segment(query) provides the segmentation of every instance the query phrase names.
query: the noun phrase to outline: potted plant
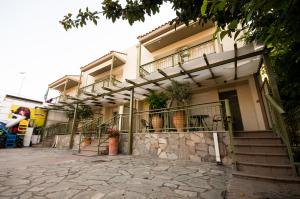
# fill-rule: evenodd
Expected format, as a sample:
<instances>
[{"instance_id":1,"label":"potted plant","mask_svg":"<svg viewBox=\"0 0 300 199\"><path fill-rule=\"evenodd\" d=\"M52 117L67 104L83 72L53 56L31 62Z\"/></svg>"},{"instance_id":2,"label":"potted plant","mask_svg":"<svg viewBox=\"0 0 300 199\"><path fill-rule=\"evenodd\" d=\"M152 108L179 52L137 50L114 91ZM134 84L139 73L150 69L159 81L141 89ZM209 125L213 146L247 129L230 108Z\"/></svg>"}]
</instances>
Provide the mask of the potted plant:
<instances>
[{"instance_id":1,"label":"potted plant","mask_svg":"<svg viewBox=\"0 0 300 199\"><path fill-rule=\"evenodd\" d=\"M120 134L118 130L114 128L109 128L107 132L108 132L109 140L109 155L117 155L118 153L118 148L119 136Z\"/></svg>"},{"instance_id":2,"label":"potted plant","mask_svg":"<svg viewBox=\"0 0 300 199\"><path fill-rule=\"evenodd\" d=\"M151 115L151 122L155 132L160 132L163 124L163 120L160 114L156 112L158 111L157 110L168 107L167 106L167 102L169 98L168 97L166 93L162 92L158 93L153 91L152 90L146 99L147 104L148 103L152 114Z\"/></svg>"},{"instance_id":3,"label":"potted plant","mask_svg":"<svg viewBox=\"0 0 300 199\"><path fill-rule=\"evenodd\" d=\"M170 101L170 106L184 106L188 104L188 102L191 98L192 93L190 84L180 83L176 81L172 81L172 83L170 87L168 89L169 96L171 100ZM178 132L182 132L184 130L186 119L184 110L179 110L181 111L174 111L172 120L174 125Z\"/></svg>"}]
</instances>

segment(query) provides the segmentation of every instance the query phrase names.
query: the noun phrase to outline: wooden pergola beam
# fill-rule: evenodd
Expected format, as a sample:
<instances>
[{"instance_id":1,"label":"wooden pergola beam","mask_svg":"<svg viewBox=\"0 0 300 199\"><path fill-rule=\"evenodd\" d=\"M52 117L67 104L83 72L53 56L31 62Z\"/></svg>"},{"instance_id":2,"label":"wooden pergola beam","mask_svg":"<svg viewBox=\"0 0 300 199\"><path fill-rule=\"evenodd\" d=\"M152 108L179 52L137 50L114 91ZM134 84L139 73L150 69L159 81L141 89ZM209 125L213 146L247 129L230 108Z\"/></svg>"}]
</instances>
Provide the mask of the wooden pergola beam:
<instances>
[{"instance_id":1,"label":"wooden pergola beam","mask_svg":"<svg viewBox=\"0 0 300 199\"><path fill-rule=\"evenodd\" d=\"M156 82L153 82L154 85L160 88L165 90L165 88L161 86L162 85ZM148 82L150 81L146 78L144 77L140 77L143 79Z\"/></svg>"},{"instance_id":2,"label":"wooden pergola beam","mask_svg":"<svg viewBox=\"0 0 300 199\"><path fill-rule=\"evenodd\" d=\"M149 92L154 91L152 89L148 88L143 88L142 86L138 86L138 84L128 79L125 79L125 81L131 84L136 87L138 87L145 90Z\"/></svg>"},{"instance_id":3,"label":"wooden pergola beam","mask_svg":"<svg viewBox=\"0 0 300 199\"><path fill-rule=\"evenodd\" d=\"M204 52L203 56L206 63L208 69L212 77L215 81L216 83L216 77L212 70L212 68L205 53Z\"/></svg>"},{"instance_id":4,"label":"wooden pergola beam","mask_svg":"<svg viewBox=\"0 0 300 199\"><path fill-rule=\"evenodd\" d=\"M237 61L261 55L264 53L264 50L259 50L257 51L256 51L239 56L236 58L231 58L217 62L213 63L214 64L209 64L209 66L203 66L188 70L187 71L187 72L192 74L193 73L205 70L208 70L212 68L230 63L234 62L236 59ZM169 75L168 78L164 77L159 78L148 81L150 82L144 82L136 85L139 87L152 83L157 82L163 81L169 78L175 78L183 75L181 73L177 73L175 74ZM129 91L136 86L134 86L135 85L131 86L125 87L111 91L108 93L103 93L98 96L104 96L108 94L112 94L117 93L124 91ZM144 94L143 94L144 96L146 95Z\"/></svg>"},{"instance_id":5,"label":"wooden pergola beam","mask_svg":"<svg viewBox=\"0 0 300 199\"><path fill-rule=\"evenodd\" d=\"M104 86L103 85L102 89L107 91L111 91L109 92L113 91L113 90Z\"/></svg>"},{"instance_id":6,"label":"wooden pergola beam","mask_svg":"<svg viewBox=\"0 0 300 199\"><path fill-rule=\"evenodd\" d=\"M135 86L136 86L138 85L134 82L128 79L125 79L125 81Z\"/></svg>"},{"instance_id":7,"label":"wooden pergola beam","mask_svg":"<svg viewBox=\"0 0 300 199\"><path fill-rule=\"evenodd\" d=\"M198 87L201 87L201 84L198 82L196 82L192 75L189 73L183 68L181 63L179 61L178 65L184 74L188 76Z\"/></svg>"},{"instance_id":8,"label":"wooden pergola beam","mask_svg":"<svg viewBox=\"0 0 300 199\"><path fill-rule=\"evenodd\" d=\"M107 97L105 98L103 98L111 101L112 101L116 100L115 99Z\"/></svg>"},{"instance_id":9,"label":"wooden pergola beam","mask_svg":"<svg viewBox=\"0 0 300 199\"><path fill-rule=\"evenodd\" d=\"M165 72L160 69L157 69L157 70L160 74L164 76L164 78L169 79L167 80L173 81L172 78L169 77Z\"/></svg>"}]
</instances>

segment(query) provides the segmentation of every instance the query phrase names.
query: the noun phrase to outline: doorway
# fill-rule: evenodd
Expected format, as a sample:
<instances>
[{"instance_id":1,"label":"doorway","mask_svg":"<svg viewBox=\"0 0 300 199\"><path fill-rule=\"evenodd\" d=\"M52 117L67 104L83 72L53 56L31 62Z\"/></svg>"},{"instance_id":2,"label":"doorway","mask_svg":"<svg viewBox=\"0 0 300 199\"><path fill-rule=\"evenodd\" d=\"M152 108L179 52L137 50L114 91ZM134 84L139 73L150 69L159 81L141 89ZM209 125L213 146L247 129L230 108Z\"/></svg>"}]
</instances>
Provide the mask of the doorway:
<instances>
[{"instance_id":1,"label":"doorway","mask_svg":"<svg viewBox=\"0 0 300 199\"><path fill-rule=\"evenodd\" d=\"M240 109L238 98L236 90L230 90L232 91L219 92L219 99L222 100L228 99L229 101L230 109L232 117L233 125L233 130L237 131L241 131L244 130L243 125ZM224 109L222 110L225 110L225 107L223 107Z\"/></svg>"}]
</instances>

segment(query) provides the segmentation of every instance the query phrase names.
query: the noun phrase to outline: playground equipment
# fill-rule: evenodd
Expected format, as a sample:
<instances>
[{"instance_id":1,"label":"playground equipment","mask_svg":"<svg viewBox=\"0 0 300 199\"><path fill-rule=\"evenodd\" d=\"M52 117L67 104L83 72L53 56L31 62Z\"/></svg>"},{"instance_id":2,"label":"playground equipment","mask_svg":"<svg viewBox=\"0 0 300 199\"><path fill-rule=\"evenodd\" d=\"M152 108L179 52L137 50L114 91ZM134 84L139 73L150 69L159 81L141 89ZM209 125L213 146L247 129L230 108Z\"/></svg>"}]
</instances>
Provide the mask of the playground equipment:
<instances>
[{"instance_id":1,"label":"playground equipment","mask_svg":"<svg viewBox=\"0 0 300 199\"><path fill-rule=\"evenodd\" d=\"M0 123L0 148L10 148L21 147L23 146L23 142L21 137L17 135L10 132L8 128L7 128L5 123L1 122Z\"/></svg>"}]
</instances>

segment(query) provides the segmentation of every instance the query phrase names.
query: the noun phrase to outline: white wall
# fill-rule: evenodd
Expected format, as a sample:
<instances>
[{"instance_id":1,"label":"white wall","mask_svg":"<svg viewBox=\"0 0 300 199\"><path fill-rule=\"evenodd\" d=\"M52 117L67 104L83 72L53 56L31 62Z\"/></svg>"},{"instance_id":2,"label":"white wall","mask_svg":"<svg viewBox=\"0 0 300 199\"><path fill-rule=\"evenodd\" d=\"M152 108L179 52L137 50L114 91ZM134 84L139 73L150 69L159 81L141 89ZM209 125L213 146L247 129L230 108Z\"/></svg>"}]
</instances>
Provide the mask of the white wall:
<instances>
[{"instance_id":1,"label":"white wall","mask_svg":"<svg viewBox=\"0 0 300 199\"><path fill-rule=\"evenodd\" d=\"M47 120L46 122L46 126L49 126L53 124L60 123L64 123L69 121L68 117L67 116L65 111L58 111L52 110L48 112Z\"/></svg>"},{"instance_id":2,"label":"white wall","mask_svg":"<svg viewBox=\"0 0 300 199\"><path fill-rule=\"evenodd\" d=\"M35 108L37 106L41 106L42 104L43 103L38 103L25 101L16 99L9 98L5 97L1 103L0 106L0 121L7 121L8 117L8 116L11 112L11 106L14 105L22 106L30 108Z\"/></svg>"}]
</instances>

